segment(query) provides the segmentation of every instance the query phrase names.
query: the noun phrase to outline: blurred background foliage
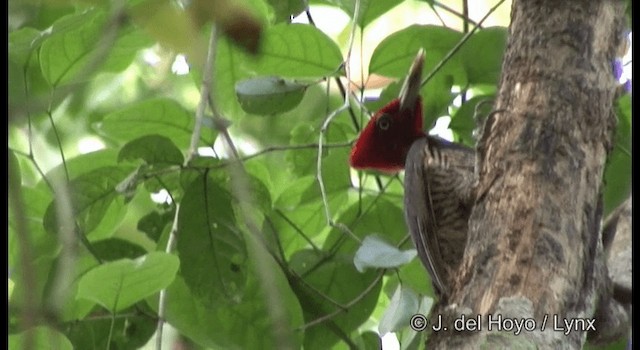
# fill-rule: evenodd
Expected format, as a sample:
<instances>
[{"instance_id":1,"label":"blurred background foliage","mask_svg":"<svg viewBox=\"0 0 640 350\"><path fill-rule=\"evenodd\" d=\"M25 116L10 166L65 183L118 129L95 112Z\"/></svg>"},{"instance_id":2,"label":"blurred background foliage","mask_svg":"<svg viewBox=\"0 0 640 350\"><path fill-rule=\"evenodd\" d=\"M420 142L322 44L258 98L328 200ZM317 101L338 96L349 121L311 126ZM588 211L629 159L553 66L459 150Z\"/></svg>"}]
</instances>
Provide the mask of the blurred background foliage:
<instances>
[{"instance_id":1,"label":"blurred background foliage","mask_svg":"<svg viewBox=\"0 0 640 350\"><path fill-rule=\"evenodd\" d=\"M128 349L182 346L186 348L354 348L416 349L424 347L424 334L408 329L408 318L417 311L428 313L434 295L426 273L414 255L402 215L402 177L352 171L347 164L349 148L371 113L397 96L399 85L419 47L426 48L425 75L436 72L422 90L426 124L432 132L473 147L477 116L487 114L497 89L511 1L504 1L448 61L443 59L498 1L326 0L302 0L211 0L174 1L10 0L9 4L9 346L12 350L45 345L63 349ZM616 142L605 173L605 209L607 213L629 196L631 176L631 95L622 89L615 108L618 119ZM216 27L215 56L209 96L201 96L212 26ZM200 98L217 108L206 108L195 156L189 154ZM244 167L235 172L232 154L223 139L227 131L237 148ZM164 336L156 343L160 290L164 293ZM621 63L630 72L630 50L620 50ZM166 249L173 232L177 241L175 248ZM624 348L625 339L611 348Z\"/></svg>"}]
</instances>

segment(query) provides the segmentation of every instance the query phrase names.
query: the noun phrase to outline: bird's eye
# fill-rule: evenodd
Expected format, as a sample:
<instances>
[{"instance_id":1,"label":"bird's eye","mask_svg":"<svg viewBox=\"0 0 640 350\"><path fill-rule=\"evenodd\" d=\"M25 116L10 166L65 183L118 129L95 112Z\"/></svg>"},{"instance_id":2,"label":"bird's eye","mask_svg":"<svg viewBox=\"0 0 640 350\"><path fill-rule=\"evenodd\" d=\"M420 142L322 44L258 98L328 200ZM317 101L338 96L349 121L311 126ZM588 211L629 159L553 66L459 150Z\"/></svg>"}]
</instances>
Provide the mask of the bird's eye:
<instances>
[{"instance_id":1,"label":"bird's eye","mask_svg":"<svg viewBox=\"0 0 640 350\"><path fill-rule=\"evenodd\" d=\"M377 127L382 130L388 130L390 126L391 122L391 117L387 114L382 114L384 115L380 116L376 122Z\"/></svg>"}]
</instances>

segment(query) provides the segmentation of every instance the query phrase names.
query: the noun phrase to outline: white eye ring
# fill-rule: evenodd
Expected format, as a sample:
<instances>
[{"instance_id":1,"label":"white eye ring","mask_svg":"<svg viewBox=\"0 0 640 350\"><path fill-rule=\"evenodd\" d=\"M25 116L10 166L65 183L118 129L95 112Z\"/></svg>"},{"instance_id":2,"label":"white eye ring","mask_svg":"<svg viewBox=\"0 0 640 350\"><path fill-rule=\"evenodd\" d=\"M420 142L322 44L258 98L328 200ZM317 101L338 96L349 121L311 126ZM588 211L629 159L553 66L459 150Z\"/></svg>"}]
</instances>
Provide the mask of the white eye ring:
<instances>
[{"instance_id":1,"label":"white eye ring","mask_svg":"<svg viewBox=\"0 0 640 350\"><path fill-rule=\"evenodd\" d=\"M390 118L389 116L385 114L378 118L377 122L376 120L376 125L382 130L388 130L390 126Z\"/></svg>"}]
</instances>

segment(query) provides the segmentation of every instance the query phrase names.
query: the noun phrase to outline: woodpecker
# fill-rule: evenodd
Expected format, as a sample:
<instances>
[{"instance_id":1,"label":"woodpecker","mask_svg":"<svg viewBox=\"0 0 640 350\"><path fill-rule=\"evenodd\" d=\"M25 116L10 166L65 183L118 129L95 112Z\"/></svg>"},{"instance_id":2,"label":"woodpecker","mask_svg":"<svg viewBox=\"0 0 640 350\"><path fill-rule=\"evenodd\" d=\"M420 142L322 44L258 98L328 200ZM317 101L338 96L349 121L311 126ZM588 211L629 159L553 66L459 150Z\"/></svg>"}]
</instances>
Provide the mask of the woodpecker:
<instances>
[{"instance_id":1,"label":"woodpecker","mask_svg":"<svg viewBox=\"0 0 640 350\"><path fill-rule=\"evenodd\" d=\"M371 169L386 173L396 173L404 169L404 207L405 219L422 264L426 267L436 291L440 296L448 294L453 274L462 259L466 242L469 218L474 199L475 151L468 147L450 142L439 137L426 134L423 129L422 102L419 94L425 53L421 48L416 57L398 97L375 113L363 130L351 151L349 162L354 169Z\"/></svg>"}]
</instances>

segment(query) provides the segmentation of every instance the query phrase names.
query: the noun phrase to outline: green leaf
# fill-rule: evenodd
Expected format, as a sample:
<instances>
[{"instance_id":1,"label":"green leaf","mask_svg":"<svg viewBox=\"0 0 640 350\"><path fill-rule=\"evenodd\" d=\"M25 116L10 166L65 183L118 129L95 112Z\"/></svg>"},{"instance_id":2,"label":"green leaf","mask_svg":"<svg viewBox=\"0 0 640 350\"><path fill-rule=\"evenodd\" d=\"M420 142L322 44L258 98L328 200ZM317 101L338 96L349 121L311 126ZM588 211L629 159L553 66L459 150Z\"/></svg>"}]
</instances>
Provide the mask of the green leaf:
<instances>
[{"instance_id":1,"label":"green leaf","mask_svg":"<svg viewBox=\"0 0 640 350\"><path fill-rule=\"evenodd\" d=\"M222 303L236 304L241 302L247 281L247 254L245 242L237 223L232 205L231 195L212 178L208 176L199 176L186 190L180 209L178 220L178 234L180 238L177 244L177 248L181 263L181 272L193 295L209 308Z\"/></svg>"},{"instance_id":2,"label":"green leaf","mask_svg":"<svg viewBox=\"0 0 640 350\"><path fill-rule=\"evenodd\" d=\"M292 16L296 16L302 12L305 8L304 2L297 0L267 0L266 2L271 6L275 13L275 19L276 23L281 22L289 22Z\"/></svg>"},{"instance_id":3,"label":"green leaf","mask_svg":"<svg viewBox=\"0 0 640 350\"><path fill-rule=\"evenodd\" d=\"M317 182L313 176L306 176L291 181L287 189L279 196L274 205L275 210L269 217L272 230L277 234L286 253L289 254L307 245L305 238L313 238L327 232L327 224L322 200ZM330 208L341 208L348 199L346 188L333 190L327 194L327 200Z\"/></svg>"},{"instance_id":4,"label":"green leaf","mask_svg":"<svg viewBox=\"0 0 640 350\"><path fill-rule=\"evenodd\" d=\"M24 349L27 343L32 345L29 349L40 350L54 349L59 350L72 350L73 348L71 343L63 334L52 328L43 326L39 326L22 332L18 334L9 335L8 340L9 345L7 349L14 350Z\"/></svg>"},{"instance_id":5,"label":"green leaf","mask_svg":"<svg viewBox=\"0 0 640 350\"><path fill-rule=\"evenodd\" d=\"M380 337L376 332L370 331L365 331L358 336L355 340L358 349L369 350L378 350L382 349L382 341Z\"/></svg>"},{"instance_id":6,"label":"green leaf","mask_svg":"<svg viewBox=\"0 0 640 350\"><path fill-rule=\"evenodd\" d=\"M105 116L103 120L99 125L99 129L107 135L123 141L131 140L148 135L150 130L153 130L153 134L163 136L171 140L181 149L188 149L195 122L194 114L185 109L174 100L163 98L157 98L135 103ZM200 140L201 145L209 146L213 144L214 134L210 128L202 128Z\"/></svg>"},{"instance_id":7,"label":"green leaf","mask_svg":"<svg viewBox=\"0 0 640 350\"><path fill-rule=\"evenodd\" d=\"M423 71L423 78L432 72L462 37L462 33L443 27L429 25L425 26L413 25L386 37L375 49L370 62L369 69L370 74L375 73L391 77L400 77L404 79L416 54L420 48L425 48L426 56ZM421 89L421 93L423 100L423 113L425 117L425 124L429 129L438 117L447 113L447 109L453 100L454 96L451 92L452 85L466 86L467 80L459 53L455 54L443 65L439 69Z\"/></svg>"},{"instance_id":8,"label":"green leaf","mask_svg":"<svg viewBox=\"0 0 640 350\"><path fill-rule=\"evenodd\" d=\"M604 218L608 215L625 200L629 197L630 193L632 180L631 127L631 96L628 94L619 99L616 103L616 113L618 116L618 121L615 139L615 145L611 153L608 158L604 174Z\"/></svg>"},{"instance_id":9,"label":"green leaf","mask_svg":"<svg viewBox=\"0 0 640 350\"><path fill-rule=\"evenodd\" d=\"M230 119L238 119L245 115L237 99L235 88L237 82L246 78L258 76L274 76L286 78L300 78L319 79L326 76L338 74L343 60L339 47L328 36L313 26L301 24L279 24L264 30L260 53L257 58L251 57L237 48L225 38L221 38L218 43L215 68L214 73L216 78L212 96L218 101L222 113ZM195 81L200 82L199 72L194 72Z\"/></svg>"},{"instance_id":10,"label":"green leaf","mask_svg":"<svg viewBox=\"0 0 640 350\"><path fill-rule=\"evenodd\" d=\"M391 198L363 196L361 203L354 203L344 211L336 221L347 225L356 236L362 238L375 232L380 234L388 241L393 243L399 242L405 238L407 234L406 225L404 221L404 216L401 206L401 198L397 198L395 203L390 201ZM354 254L361 246L354 240L344 240L344 234L340 229L333 228L324 243L324 250L333 250L334 245L339 244L339 251L348 254ZM411 242L407 241L403 247L414 248Z\"/></svg>"},{"instance_id":11,"label":"green leaf","mask_svg":"<svg viewBox=\"0 0 640 350\"><path fill-rule=\"evenodd\" d=\"M123 146L118 155L118 161L132 161L138 159L142 159L146 164L153 165L157 164L161 165L170 164L181 165L184 160L182 153L169 138L158 135L146 135L129 142Z\"/></svg>"},{"instance_id":12,"label":"green leaf","mask_svg":"<svg viewBox=\"0 0 640 350\"><path fill-rule=\"evenodd\" d=\"M352 19L357 20L358 25L362 28L364 28L374 20L378 18L385 13L402 2L402 0L388 0L384 1L374 0L360 0L358 17L354 16L356 1L354 0L338 0L337 2L339 7L347 13Z\"/></svg>"},{"instance_id":13,"label":"green leaf","mask_svg":"<svg viewBox=\"0 0 640 350\"><path fill-rule=\"evenodd\" d=\"M238 304L226 303L220 300L213 307L208 307L199 300L190 290L179 274L167 290L166 309L166 320L181 333L203 346L216 349L279 349L281 345L275 335L274 328L268 306L272 301L267 299L257 279L255 268L250 264L249 275L242 302ZM302 313L298 300L289 287L287 279L273 260L269 258L264 264L273 272L273 285L278 288L281 301L284 306L282 311L286 320L285 324L277 325L287 330L295 330L303 324ZM301 348L303 332L295 332L293 337L289 338L293 349ZM149 300L149 305L157 311L158 299Z\"/></svg>"},{"instance_id":14,"label":"green leaf","mask_svg":"<svg viewBox=\"0 0 640 350\"><path fill-rule=\"evenodd\" d=\"M49 91L49 87L42 74L38 59L37 50L42 41L42 37L40 31L29 27L25 27L15 31L10 32L8 38L8 76L11 84L8 84L8 93L10 110L19 109L29 107L28 111L33 115L37 112L43 111L43 109L34 110L35 106L29 103L31 97L42 95Z\"/></svg>"},{"instance_id":15,"label":"green leaf","mask_svg":"<svg viewBox=\"0 0 640 350\"><path fill-rule=\"evenodd\" d=\"M260 56L257 61L249 62L249 67L261 75L269 75L294 78L320 78L337 74L343 61L343 57L336 43L325 34L314 26L301 24L278 24L266 30Z\"/></svg>"},{"instance_id":16,"label":"green leaf","mask_svg":"<svg viewBox=\"0 0 640 350\"><path fill-rule=\"evenodd\" d=\"M99 225L113 201L117 197L116 186L133 170L129 167L102 167L84 174L71 181L69 185L71 200L75 217L78 222L81 232L88 234ZM58 231L57 212L56 207L58 204L54 201L49 206L45 214L43 223L47 232L55 235Z\"/></svg>"},{"instance_id":17,"label":"green leaf","mask_svg":"<svg viewBox=\"0 0 640 350\"><path fill-rule=\"evenodd\" d=\"M414 259L407 264L402 266L397 270L398 275L397 275L400 282L403 286L408 287L417 292L423 295L436 296L431 282L431 278L428 272L422 263L420 259Z\"/></svg>"},{"instance_id":18,"label":"green leaf","mask_svg":"<svg viewBox=\"0 0 640 350\"><path fill-rule=\"evenodd\" d=\"M457 111L453 113L449 128L458 136L460 141L464 144L471 147L475 146L475 139L473 133L476 128L476 118L480 118L478 122L482 123L490 112L495 95L479 95L481 96L476 96L464 102ZM480 114L476 117L476 109ZM481 102L483 105L478 106Z\"/></svg>"},{"instance_id":19,"label":"green leaf","mask_svg":"<svg viewBox=\"0 0 640 350\"><path fill-rule=\"evenodd\" d=\"M49 36L42 45L40 52L40 58L41 68L44 76L51 86L58 86L73 82L86 81L92 79L92 75L82 71L90 64L100 63L99 67L103 71L113 72L122 70L130 64L138 50L150 44L148 40L141 32L130 27L121 28L114 42L108 42L105 33L109 31L110 20L104 11L90 10L82 13L63 17L54 23ZM103 46L109 44L108 50ZM80 77L78 73L86 73Z\"/></svg>"},{"instance_id":20,"label":"green leaf","mask_svg":"<svg viewBox=\"0 0 640 350\"><path fill-rule=\"evenodd\" d=\"M160 252L153 252L134 260L123 259L103 264L89 271L80 279L78 288L77 297L94 301L112 312L118 312L155 293L168 286L175 278L180 262L176 256Z\"/></svg>"},{"instance_id":21,"label":"green leaf","mask_svg":"<svg viewBox=\"0 0 640 350\"><path fill-rule=\"evenodd\" d=\"M275 77L262 77L261 78L247 79L236 83L236 95L243 109L248 113L263 115L271 115L288 111L296 107L301 101L308 85Z\"/></svg>"},{"instance_id":22,"label":"green leaf","mask_svg":"<svg viewBox=\"0 0 640 350\"><path fill-rule=\"evenodd\" d=\"M385 311L380 321L378 328L381 335L384 335L390 332L395 332L410 325L410 317L416 313L419 308L419 299L417 294L409 288L404 288L399 283L389 305Z\"/></svg>"},{"instance_id":23,"label":"green leaf","mask_svg":"<svg viewBox=\"0 0 640 350\"><path fill-rule=\"evenodd\" d=\"M380 268L391 268L400 266L406 264L416 257L417 253L416 249L411 249L403 251L388 243L379 237L371 235L365 237L359 249L356 251L354 259L354 264L357 270L363 272L367 267Z\"/></svg>"},{"instance_id":24,"label":"green leaf","mask_svg":"<svg viewBox=\"0 0 640 350\"><path fill-rule=\"evenodd\" d=\"M457 44L462 37L462 33L443 27L431 25L412 25L386 37L375 49L372 55L369 66L369 72L391 77L402 77L406 76L409 68L416 54L421 47L425 49L427 61L438 62ZM461 69L459 60L452 60L442 67L451 66L457 70ZM429 66L425 64L424 73L429 72ZM463 74L461 71L457 74ZM457 53L454 57L459 56Z\"/></svg>"},{"instance_id":25,"label":"green leaf","mask_svg":"<svg viewBox=\"0 0 640 350\"><path fill-rule=\"evenodd\" d=\"M174 211L169 211L161 213L154 210L140 218L137 224L137 229L143 232L152 240L157 242L161 235L164 229L173 219L174 215Z\"/></svg>"},{"instance_id":26,"label":"green leaf","mask_svg":"<svg viewBox=\"0 0 640 350\"><path fill-rule=\"evenodd\" d=\"M48 172L47 171L46 177L51 180L66 180L65 165L70 177L68 178L73 179L90 172L103 167L113 166L117 166L117 151L113 149L105 149L80 155L66 160L66 164L64 163L58 165ZM45 181L40 181L37 186L40 190L49 191L49 189Z\"/></svg>"},{"instance_id":27,"label":"green leaf","mask_svg":"<svg viewBox=\"0 0 640 350\"><path fill-rule=\"evenodd\" d=\"M145 254L147 252L141 247L131 242L118 238L111 238L92 243L93 250L102 261L113 261L124 258L129 259L135 259Z\"/></svg>"},{"instance_id":28,"label":"green leaf","mask_svg":"<svg viewBox=\"0 0 640 350\"><path fill-rule=\"evenodd\" d=\"M92 349L97 350L108 349L107 344L110 339L110 349L127 350L137 350L143 348L149 341L151 337L155 332L157 325L157 320L151 316L152 312L143 304L139 304L122 311L113 321L109 318L97 319L90 319L74 320L68 323L65 332L67 336L71 341L75 349Z\"/></svg>"},{"instance_id":29,"label":"green leaf","mask_svg":"<svg viewBox=\"0 0 640 350\"><path fill-rule=\"evenodd\" d=\"M377 273L373 271L359 273L354 267L351 259L341 254L335 255L333 259L328 260L322 255L310 250L302 250L291 256L290 267L300 276L304 276L304 284L296 284L293 288L301 301L305 317L305 322L311 322L319 318L337 311L344 311L334 303L345 305L354 302L346 312L340 312L329 321L307 329L305 334L304 349L328 349L340 339L332 329L337 327L342 334L348 334L358 328L368 319L375 308L382 285L382 279L377 278ZM369 293L362 295L364 289L369 289Z\"/></svg>"},{"instance_id":30,"label":"green leaf","mask_svg":"<svg viewBox=\"0 0 640 350\"><path fill-rule=\"evenodd\" d=\"M448 108L452 103L455 97L451 90L454 84L454 78L450 75L444 75L444 71L442 74L437 74L422 88L421 93L423 104L424 126L429 130L436 125L435 124L438 117L448 114ZM429 64L430 59L427 57L427 64Z\"/></svg>"},{"instance_id":31,"label":"green leaf","mask_svg":"<svg viewBox=\"0 0 640 350\"><path fill-rule=\"evenodd\" d=\"M502 58L505 50L507 37L507 28L501 27L493 27L489 28L484 28L473 34L461 48L459 54L465 69L469 84L490 84L497 85L501 71L502 63Z\"/></svg>"},{"instance_id":32,"label":"green leaf","mask_svg":"<svg viewBox=\"0 0 640 350\"><path fill-rule=\"evenodd\" d=\"M212 90L210 94L211 98L215 98L223 115L233 120L237 120L241 117L245 115L237 99L235 91L235 86L238 81L251 76L247 70L245 62L248 58L233 44L225 37L220 37L218 43L214 71L215 78ZM202 81L202 77L199 71L194 70L192 74L194 81L198 84Z\"/></svg>"}]
</instances>

